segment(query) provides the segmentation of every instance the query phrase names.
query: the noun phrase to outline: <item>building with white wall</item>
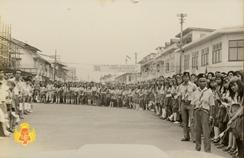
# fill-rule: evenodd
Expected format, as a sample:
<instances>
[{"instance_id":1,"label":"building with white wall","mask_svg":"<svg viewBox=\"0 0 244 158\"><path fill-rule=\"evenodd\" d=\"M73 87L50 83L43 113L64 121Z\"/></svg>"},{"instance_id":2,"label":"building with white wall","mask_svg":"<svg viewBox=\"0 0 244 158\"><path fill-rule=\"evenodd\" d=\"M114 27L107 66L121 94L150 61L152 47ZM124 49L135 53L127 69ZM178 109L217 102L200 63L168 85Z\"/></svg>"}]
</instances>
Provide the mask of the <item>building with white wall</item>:
<instances>
[{"instance_id":1,"label":"building with white wall","mask_svg":"<svg viewBox=\"0 0 244 158\"><path fill-rule=\"evenodd\" d=\"M156 78L157 75L156 62L155 60L158 55L157 53L150 53L149 55L145 56L142 60L138 62L141 66L141 81L148 80L155 78Z\"/></svg>"},{"instance_id":2,"label":"building with white wall","mask_svg":"<svg viewBox=\"0 0 244 158\"><path fill-rule=\"evenodd\" d=\"M76 68L74 67L68 67L67 77L66 80L69 81L76 81L77 79L76 72Z\"/></svg>"},{"instance_id":3,"label":"building with white wall","mask_svg":"<svg viewBox=\"0 0 244 158\"><path fill-rule=\"evenodd\" d=\"M20 62L19 66L17 68L24 72L34 75L38 75L44 77L42 78L47 78L52 79L53 77L52 64L37 53L41 51L39 49L28 44L24 42L20 41L16 39L13 39L11 40L19 46L18 51L19 49L20 58L19 62Z\"/></svg>"},{"instance_id":4,"label":"building with white wall","mask_svg":"<svg viewBox=\"0 0 244 158\"><path fill-rule=\"evenodd\" d=\"M203 28L193 27L189 27L185 29L182 32L182 44L185 45L195 41L205 36L214 31L215 31L215 29ZM180 39L181 33L178 33L175 37Z\"/></svg>"},{"instance_id":5,"label":"building with white wall","mask_svg":"<svg viewBox=\"0 0 244 158\"><path fill-rule=\"evenodd\" d=\"M244 26L240 27L225 28L216 30L214 29L202 28L190 27L183 30L182 35L182 45L180 45L180 33L176 35L177 39L171 39L170 42L166 42L164 47L157 53L152 53L144 57L139 63L141 66L141 80L148 80L162 76L168 77L178 73L181 73L185 71L192 73L213 72L217 71L226 72L230 71L243 70L244 66L243 64L244 60Z\"/></svg>"},{"instance_id":6,"label":"building with white wall","mask_svg":"<svg viewBox=\"0 0 244 158\"><path fill-rule=\"evenodd\" d=\"M181 66L183 71L187 71L193 73L199 73L208 71L209 72L221 71L226 72L231 70L235 71L236 70L243 70L244 52L244 27L235 27L233 28L226 28L217 30L201 38L191 42L183 46L183 56L181 60ZM176 50L179 51L181 50Z\"/></svg>"},{"instance_id":7,"label":"building with white wall","mask_svg":"<svg viewBox=\"0 0 244 158\"><path fill-rule=\"evenodd\" d=\"M157 56L155 60L157 64L157 77L161 76L165 76L166 77L171 76L179 72L179 65L180 67L178 60L179 62L179 52L176 52L174 51L178 49L178 45L179 39L171 39L170 42L166 42L164 48L160 54L160 55Z\"/></svg>"},{"instance_id":8,"label":"building with white wall","mask_svg":"<svg viewBox=\"0 0 244 158\"><path fill-rule=\"evenodd\" d=\"M140 79L140 73L125 73L115 78L115 82L120 83L128 84L132 84L138 82Z\"/></svg>"}]
</instances>

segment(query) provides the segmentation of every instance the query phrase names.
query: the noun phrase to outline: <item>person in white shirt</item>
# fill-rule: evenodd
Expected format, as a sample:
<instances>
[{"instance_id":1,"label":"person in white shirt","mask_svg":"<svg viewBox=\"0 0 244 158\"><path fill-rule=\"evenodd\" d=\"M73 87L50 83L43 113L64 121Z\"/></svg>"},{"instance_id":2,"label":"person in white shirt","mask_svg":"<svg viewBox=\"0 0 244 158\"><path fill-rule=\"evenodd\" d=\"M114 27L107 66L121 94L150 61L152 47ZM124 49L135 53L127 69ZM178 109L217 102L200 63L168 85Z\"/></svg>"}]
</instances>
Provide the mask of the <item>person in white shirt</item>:
<instances>
[{"instance_id":1,"label":"person in white shirt","mask_svg":"<svg viewBox=\"0 0 244 158\"><path fill-rule=\"evenodd\" d=\"M190 141L190 133L191 131L192 140L193 142L195 137L194 134L194 127L190 120L193 120L193 112L194 108L193 107L190 103L191 103L193 93L197 88L197 86L193 83L190 80L190 76L189 72L184 72L183 75L183 82L179 87L180 110L182 117L183 128L184 136L181 141ZM190 125L190 131L189 128L189 123Z\"/></svg>"},{"instance_id":2,"label":"person in white shirt","mask_svg":"<svg viewBox=\"0 0 244 158\"><path fill-rule=\"evenodd\" d=\"M15 107L16 105L17 112L21 119L25 118L23 116L23 111L24 113L23 108L23 84L21 80L21 71L16 71L15 77L9 80L12 81L15 83L14 91L13 89L15 97L14 99L15 101Z\"/></svg>"},{"instance_id":3,"label":"person in white shirt","mask_svg":"<svg viewBox=\"0 0 244 158\"><path fill-rule=\"evenodd\" d=\"M191 104L194 105L195 109L195 117L194 121L195 125L196 144L195 148L198 152L199 151L201 150L201 146L202 136L203 134L204 140L204 151L207 152L211 152L211 144L210 131L211 133L210 125L210 121L212 121L213 117L213 108L215 104L214 97L212 90L207 87L207 79L205 74L199 74L198 77L198 82L199 88L194 92L194 96L192 99Z\"/></svg>"},{"instance_id":4,"label":"person in white shirt","mask_svg":"<svg viewBox=\"0 0 244 158\"><path fill-rule=\"evenodd\" d=\"M33 88L31 84L31 81L28 80L26 83L26 89L25 87L26 91L26 98L24 106L25 106L25 113L27 114L32 112L32 106L31 102L33 94Z\"/></svg>"},{"instance_id":5,"label":"person in white shirt","mask_svg":"<svg viewBox=\"0 0 244 158\"><path fill-rule=\"evenodd\" d=\"M54 103L53 102L53 84L50 82L49 82L46 87L47 89L46 98L46 102Z\"/></svg>"},{"instance_id":6,"label":"person in white shirt","mask_svg":"<svg viewBox=\"0 0 244 158\"><path fill-rule=\"evenodd\" d=\"M7 114L6 99L8 95L6 88L7 84L6 86L4 82L3 84L3 74L4 73L0 72L0 136L9 136L10 133L7 130L8 123L7 118Z\"/></svg>"}]
</instances>

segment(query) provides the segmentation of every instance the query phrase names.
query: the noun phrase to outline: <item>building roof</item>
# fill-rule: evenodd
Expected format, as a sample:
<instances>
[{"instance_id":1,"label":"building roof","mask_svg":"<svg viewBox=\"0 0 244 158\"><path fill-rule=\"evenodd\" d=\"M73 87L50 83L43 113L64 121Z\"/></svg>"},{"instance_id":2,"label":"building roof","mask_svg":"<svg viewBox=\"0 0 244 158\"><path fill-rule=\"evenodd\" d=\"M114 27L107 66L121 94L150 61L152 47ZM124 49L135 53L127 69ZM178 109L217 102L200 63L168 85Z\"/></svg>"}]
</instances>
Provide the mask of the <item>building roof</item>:
<instances>
[{"instance_id":1,"label":"building roof","mask_svg":"<svg viewBox=\"0 0 244 158\"><path fill-rule=\"evenodd\" d=\"M137 63L142 64L143 64L148 62L155 58L157 55L157 53L151 53L147 55L148 56L142 57L144 58Z\"/></svg>"},{"instance_id":2,"label":"building roof","mask_svg":"<svg viewBox=\"0 0 244 158\"><path fill-rule=\"evenodd\" d=\"M193 27L189 27L185 29L184 29L182 33L183 33L183 36L187 34L192 31L202 31L211 32L215 31L215 29L203 28ZM180 38L181 33L179 33L174 37Z\"/></svg>"},{"instance_id":3,"label":"building roof","mask_svg":"<svg viewBox=\"0 0 244 158\"><path fill-rule=\"evenodd\" d=\"M181 40L178 38L173 38L175 39L170 39L170 44L173 44L179 42Z\"/></svg>"},{"instance_id":4,"label":"building roof","mask_svg":"<svg viewBox=\"0 0 244 158\"><path fill-rule=\"evenodd\" d=\"M163 52L159 54L156 58L157 59L161 57L166 54L168 54L168 53L173 51L177 49L178 48L177 43L175 43L171 45L166 48Z\"/></svg>"},{"instance_id":5,"label":"building roof","mask_svg":"<svg viewBox=\"0 0 244 158\"><path fill-rule=\"evenodd\" d=\"M63 67L67 67L64 63L57 61L56 64L62 66Z\"/></svg>"},{"instance_id":6,"label":"building roof","mask_svg":"<svg viewBox=\"0 0 244 158\"><path fill-rule=\"evenodd\" d=\"M41 57L42 58L50 63L53 63L53 60L48 57L41 54L39 54Z\"/></svg>"},{"instance_id":7,"label":"building roof","mask_svg":"<svg viewBox=\"0 0 244 158\"><path fill-rule=\"evenodd\" d=\"M49 55L39 54L37 55L39 56L44 60L50 63L54 63L54 59L49 59L51 58L47 56ZM62 67L67 67L67 65L66 64L61 62L62 61L56 61L56 64ZM68 68L64 68L67 69L68 71Z\"/></svg>"},{"instance_id":8,"label":"building roof","mask_svg":"<svg viewBox=\"0 0 244 158\"><path fill-rule=\"evenodd\" d=\"M229 34L234 33L232 34L239 33L244 33L244 26L238 26L240 27L235 27L225 28L219 29L199 39L183 46L183 49L186 50L191 48L202 43L205 43L212 39L213 39L225 34Z\"/></svg>"},{"instance_id":9,"label":"building roof","mask_svg":"<svg viewBox=\"0 0 244 158\"><path fill-rule=\"evenodd\" d=\"M52 62L49 60L48 60L39 54L37 52L34 58L37 58L47 63L51 64Z\"/></svg>"},{"instance_id":10,"label":"building roof","mask_svg":"<svg viewBox=\"0 0 244 158\"><path fill-rule=\"evenodd\" d=\"M35 52L40 51L41 52L41 50L39 50L39 49L24 42L16 39L12 38L12 41L16 44L22 47L30 50Z\"/></svg>"}]
</instances>

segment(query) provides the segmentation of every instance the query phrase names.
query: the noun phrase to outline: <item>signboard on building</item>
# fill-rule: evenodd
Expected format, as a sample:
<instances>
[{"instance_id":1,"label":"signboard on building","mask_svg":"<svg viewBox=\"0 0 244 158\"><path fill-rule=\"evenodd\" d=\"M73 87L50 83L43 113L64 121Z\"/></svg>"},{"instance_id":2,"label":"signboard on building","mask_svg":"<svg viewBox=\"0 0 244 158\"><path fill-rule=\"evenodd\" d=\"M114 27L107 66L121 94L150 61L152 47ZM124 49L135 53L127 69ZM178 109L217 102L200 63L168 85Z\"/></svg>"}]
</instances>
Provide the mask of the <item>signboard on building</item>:
<instances>
[{"instance_id":1,"label":"signboard on building","mask_svg":"<svg viewBox=\"0 0 244 158\"><path fill-rule=\"evenodd\" d=\"M94 65L94 71L99 72L114 73L133 73L140 72L140 66L138 65Z\"/></svg>"}]
</instances>

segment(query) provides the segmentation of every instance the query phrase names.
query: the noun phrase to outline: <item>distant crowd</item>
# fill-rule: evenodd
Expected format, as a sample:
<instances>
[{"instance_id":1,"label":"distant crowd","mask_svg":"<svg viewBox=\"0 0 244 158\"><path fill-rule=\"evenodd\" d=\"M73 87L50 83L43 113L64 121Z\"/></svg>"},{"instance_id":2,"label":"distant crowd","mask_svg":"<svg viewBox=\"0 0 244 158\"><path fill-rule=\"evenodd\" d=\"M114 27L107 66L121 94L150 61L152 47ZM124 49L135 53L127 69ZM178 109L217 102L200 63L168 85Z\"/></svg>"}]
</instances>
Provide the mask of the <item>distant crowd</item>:
<instances>
[{"instance_id":1,"label":"distant crowd","mask_svg":"<svg viewBox=\"0 0 244 158\"><path fill-rule=\"evenodd\" d=\"M211 141L220 149L231 154L234 157L244 158L244 133L243 135L244 123L243 109L244 77L243 72L238 71L220 72L212 72L197 74L192 74L185 72L182 74L176 74L171 77L160 77L156 79L131 84L113 83L77 82L41 81L36 78L21 76L21 72L17 71L16 74L8 74L0 73L0 121L1 125L0 136L7 136L14 131L15 127L24 117L32 112L33 108L32 103L76 104L134 109L140 111L152 111L160 118L180 125L183 129L183 137L181 141L191 141L195 143L195 150L201 151L201 143L203 135L204 152L211 152Z\"/></svg>"}]
</instances>

